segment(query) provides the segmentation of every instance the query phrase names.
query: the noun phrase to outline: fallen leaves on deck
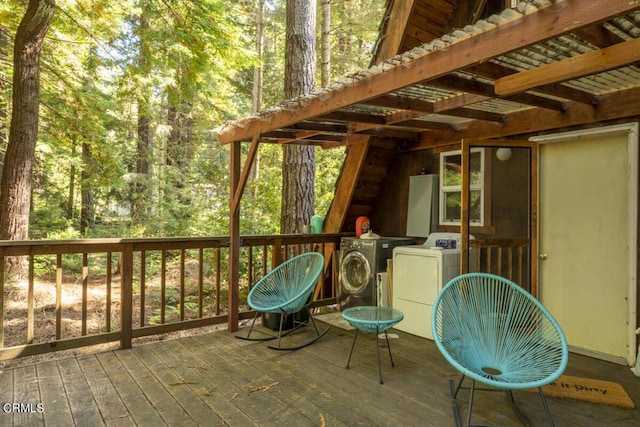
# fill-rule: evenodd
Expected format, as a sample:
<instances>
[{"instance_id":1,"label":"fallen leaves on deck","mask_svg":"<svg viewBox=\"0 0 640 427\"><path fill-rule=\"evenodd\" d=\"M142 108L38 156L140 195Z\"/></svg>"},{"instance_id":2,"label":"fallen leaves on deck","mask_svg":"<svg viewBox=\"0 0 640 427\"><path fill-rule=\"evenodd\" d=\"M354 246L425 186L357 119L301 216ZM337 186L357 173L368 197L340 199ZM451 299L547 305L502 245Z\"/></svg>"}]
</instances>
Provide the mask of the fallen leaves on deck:
<instances>
[{"instance_id":1,"label":"fallen leaves on deck","mask_svg":"<svg viewBox=\"0 0 640 427\"><path fill-rule=\"evenodd\" d=\"M273 383L268 385L259 386L255 386L249 387L248 391L246 392L251 393L259 391L266 391L278 385L280 381L277 381Z\"/></svg>"}]
</instances>

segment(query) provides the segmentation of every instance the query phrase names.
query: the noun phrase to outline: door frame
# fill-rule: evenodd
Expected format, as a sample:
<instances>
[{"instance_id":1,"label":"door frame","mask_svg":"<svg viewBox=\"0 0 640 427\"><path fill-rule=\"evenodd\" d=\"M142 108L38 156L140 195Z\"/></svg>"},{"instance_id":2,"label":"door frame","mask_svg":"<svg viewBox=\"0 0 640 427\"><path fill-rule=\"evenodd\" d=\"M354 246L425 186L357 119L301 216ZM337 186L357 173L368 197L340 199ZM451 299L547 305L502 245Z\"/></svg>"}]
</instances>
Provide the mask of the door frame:
<instances>
[{"instance_id":1,"label":"door frame","mask_svg":"<svg viewBox=\"0 0 640 427\"><path fill-rule=\"evenodd\" d=\"M627 254L627 364L632 367L636 362L636 330L638 322L637 314L638 298L637 280L638 270L638 189L639 185L638 178L638 142L639 123L631 123L581 130L564 132L533 137L529 139L539 144L546 144L610 134L627 134L627 149L628 163L627 174L628 178L627 203L628 229ZM541 236L537 235L536 243ZM537 174L539 176L539 169Z\"/></svg>"},{"instance_id":2,"label":"door frame","mask_svg":"<svg viewBox=\"0 0 640 427\"><path fill-rule=\"evenodd\" d=\"M530 268L530 293L537 298L538 288L538 242L537 212L538 200L538 143L526 140L500 140L466 139L461 141L461 167L462 183L461 206L461 223L460 227L461 239L461 254L467 254L461 257L461 274L468 272L469 268L468 256L469 252L469 198L470 176L470 157L471 149L476 147L487 148L530 148L530 177L529 200L530 210L529 214Z\"/></svg>"}]
</instances>

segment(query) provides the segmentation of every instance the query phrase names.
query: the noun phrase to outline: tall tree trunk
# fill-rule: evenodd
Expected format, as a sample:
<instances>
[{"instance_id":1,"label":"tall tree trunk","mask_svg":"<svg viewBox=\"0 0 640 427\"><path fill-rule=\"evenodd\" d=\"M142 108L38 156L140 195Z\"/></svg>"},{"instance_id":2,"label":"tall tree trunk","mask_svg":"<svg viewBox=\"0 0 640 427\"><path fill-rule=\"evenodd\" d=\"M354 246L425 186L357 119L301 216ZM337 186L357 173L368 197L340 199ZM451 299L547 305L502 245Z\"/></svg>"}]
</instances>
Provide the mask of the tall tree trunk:
<instances>
[{"instance_id":1,"label":"tall tree trunk","mask_svg":"<svg viewBox=\"0 0 640 427\"><path fill-rule=\"evenodd\" d=\"M321 87L325 87L329 85L331 77L331 4L331 0L321 0L322 20L321 45Z\"/></svg>"},{"instance_id":2,"label":"tall tree trunk","mask_svg":"<svg viewBox=\"0 0 640 427\"><path fill-rule=\"evenodd\" d=\"M7 70L4 64L9 64L8 41L8 30L0 24L0 106L0 177L1 179L7 142L7 131L8 127L7 118L7 82L8 84Z\"/></svg>"},{"instance_id":3,"label":"tall tree trunk","mask_svg":"<svg viewBox=\"0 0 640 427\"><path fill-rule=\"evenodd\" d=\"M173 218L188 221L191 217L192 211L190 207L192 200L187 182L191 173L191 163L194 153L193 133L192 104L182 100L182 85L178 82L178 87L169 95L170 103L167 116L169 125L171 129L167 142L167 150L166 165L172 167L167 177L169 186L166 190L165 199L168 203ZM177 224L182 227L188 224L181 222Z\"/></svg>"},{"instance_id":4,"label":"tall tree trunk","mask_svg":"<svg viewBox=\"0 0 640 427\"><path fill-rule=\"evenodd\" d=\"M93 157L89 144L83 142L82 147L83 168L81 175L81 194L82 201L80 223L80 230L83 235L94 228L95 224L95 212L93 190L91 184Z\"/></svg>"},{"instance_id":5,"label":"tall tree trunk","mask_svg":"<svg viewBox=\"0 0 640 427\"><path fill-rule=\"evenodd\" d=\"M75 200L75 183L76 169L75 164L77 137L75 133L72 135L71 148L71 157L72 161L69 174L69 189L67 205L66 214L68 220L73 219L73 211Z\"/></svg>"},{"instance_id":6,"label":"tall tree trunk","mask_svg":"<svg viewBox=\"0 0 640 427\"><path fill-rule=\"evenodd\" d=\"M263 66L262 63L264 51L264 0L258 0L256 15L256 37L255 42L256 54L261 63L255 67L253 71L252 102L252 112L256 113L260 111L262 106L263 70Z\"/></svg>"},{"instance_id":7,"label":"tall tree trunk","mask_svg":"<svg viewBox=\"0 0 640 427\"><path fill-rule=\"evenodd\" d=\"M256 15L256 35L255 44L256 54L260 63L254 68L253 73L252 98L252 113L256 113L260 111L262 107L263 79L264 35L264 0L258 0ZM255 157L248 180L251 181L259 177L260 159L260 153L258 152ZM257 197L257 191L252 196Z\"/></svg>"},{"instance_id":8,"label":"tall tree trunk","mask_svg":"<svg viewBox=\"0 0 640 427\"><path fill-rule=\"evenodd\" d=\"M150 168L149 166L153 143L153 139L151 127L151 111L148 98L142 95L138 100L137 146L137 154L135 176L132 182L131 215L131 219L134 224L142 222L146 219L148 212L150 199L148 185ZM150 54L148 44L145 38L149 27L149 21L145 7L143 5L139 27L140 48L138 61L141 75L147 77L150 72L149 58ZM141 88L142 93L148 93L145 89Z\"/></svg>"},{"instance_id":9,"label":"tall tree trunk","mask_svg":"<svg viewBox=\"0 0 640 427\"><path fill-rule=\"evenodd\" d=\"M293 98L311 92L315 86L316 61L315 56L316 0L288 0L286 11L287 18L286 29L285 78L285 98ZM314 189L315 171L315 147L291 144L283 146L283 176L280 233L300 233L304 224L308 224L313 213L315 197Z\"/></svg>"},{"instance_id":10,"label":"tall tree trunk","mask_svg":"<svg viewBox=\"0 0 640 427\"><path fill-rule=\"evenodd\" d=\"M40 55L45 37L55 13L56 5L54 0L30 0L24 16L16 32L14 52L13 101L12 116L5 165L3 169L0 202L0 239L22 240L28 238L32 173L38 129ZM14 264L10 259L8 269L13 276L23 273L20 263Z\"/></svg>"}]
</instances>

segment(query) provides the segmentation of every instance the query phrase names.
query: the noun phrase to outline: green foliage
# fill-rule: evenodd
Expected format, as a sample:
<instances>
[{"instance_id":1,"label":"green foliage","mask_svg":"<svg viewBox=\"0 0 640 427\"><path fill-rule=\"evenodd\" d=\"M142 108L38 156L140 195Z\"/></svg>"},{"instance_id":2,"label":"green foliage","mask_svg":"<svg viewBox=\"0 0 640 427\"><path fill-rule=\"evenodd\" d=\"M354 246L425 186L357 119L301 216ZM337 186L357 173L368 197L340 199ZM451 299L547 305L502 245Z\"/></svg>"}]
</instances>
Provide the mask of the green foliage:
<instances>
[{"instance_id":1,"label":"green foliage","mask_svg":"<svg viewBox=\"0 0 640 427\"><path fill-rule=\"evenodd\" d=\"M217 0L140 0L59 2L55 18L45 40L41 61L41 104L30 222L31 238L128 237L223 235L228 234L229 176L229 149L214 140L212 129L229 120L250 115L252 71L259 61L254 52L256 2ZM332 3L332 37L333 73L335 77L368 66L385 0L346 0ZM245 190L241 211L241 234L271 234L279 232L282 150L278 145L260 146L259 168ZM265 14L264 105L276 105L282 100L284 65L285 0L267 0ZM335 181L344 157L344 149L317 150L316 213L324 216L332 200ZM11 0L0 3L0 25L9 35L8 53L13 50L13 37L26 8L26 1ZM142 176L136 173L139 156L139 118L147 118L153 139L149 154L150 174ZM0 123L6 130L11 113L12 56L0 57L1 105L8 109L6 123ZM81 192L93 195L96 226L80 235ZM132 219L132 203L135 185L143 185L147 198L144 216ZM51 272L51 261L42 261L41 272ZM70 269L78 271L77 260L68 260Z\"/></svg>"}]
</instances>

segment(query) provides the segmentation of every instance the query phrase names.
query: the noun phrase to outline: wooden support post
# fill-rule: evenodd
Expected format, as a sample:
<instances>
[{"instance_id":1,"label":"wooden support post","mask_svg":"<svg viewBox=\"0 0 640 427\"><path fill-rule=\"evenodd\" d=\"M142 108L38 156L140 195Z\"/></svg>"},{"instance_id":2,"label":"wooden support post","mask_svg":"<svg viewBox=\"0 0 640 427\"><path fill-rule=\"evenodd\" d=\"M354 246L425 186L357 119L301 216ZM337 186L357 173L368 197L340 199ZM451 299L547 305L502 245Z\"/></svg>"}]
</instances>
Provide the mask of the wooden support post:
<instances>
[{"instance_id":1,"label":"wooden support post","mask_svg":"<svg viewBox=\"0 0 640 427\"><path fill-rule=\"evenodd\" d=\"M247 182L253 164L258 151L259 143L259 133L253 137L243 169L241 171L241 143L238 141L231 143L230 160L230 219L229 224L230 228L229 233L230 237L229 254L229 282L228 305L228 328L229 332L234 332L238 330L239 312L239 262L241 241L240 240L240 204L243 192Z\"/></svg>"},{"instance_id":2,"label":"wooden support post","mask_svg":"<svg viewBox=\"0 0 640 427\"><path fill-rule=\"evenodd\" d=\"M123 249L121 255L121 294L121 349L130 349L132 345L132 327L133 293L133 248L132 244L126 244Z\"/></svg>"},{"instance_id":3,"label":"wooden support post","mask_svg":"<svg viewBox=\"0 0 640 427\"><path fill-rule=\"evenodd\" d=\"M236 199L235 195L238 190L240 179L240 169L241 143L237 141L230 144L230 205L229 234L230 238L229 247L229 273L228 284L229 288L228 297L228 332L234 332L238 330L239 312L239 271L240 239L240 229L239 225L240 215L240 198Z\"/></svg>"},{"instance_id":4,"label":"wooden support post","mask_svg":"<svg viewBox=\"0 0 640 427\"><path fill-rule=\"evenodd\" d=\"M469 143L463 140L461 143L461 171L462 179L461 202L461 224L460 228L461 236L461 256L460 273L463 274L469 272L469 210L470 168L470 147Z\"/></svg>"},{"instance_id":5,"label":"wooden support post","mask_svg":"<svg viewBox=\"0 0 640 427\"><path fill-rule=\"evenodd\" d=\"M5 290L5 253L4 249L0 249L0 314L0 349L4 347L4 322L5 304L4 300Z\"/></svg>"},{"instance_id":6,"label":"wooden support post","mask_svg":"<svg viewBox=\"0 0 640 427\"><path fill-rule=\"evenodd\" d=\"M534 297L539 298L538 291L538 143L534 142L531 146L530 155L530 243L530 292Z\"/></svg>"}]
</instances>

